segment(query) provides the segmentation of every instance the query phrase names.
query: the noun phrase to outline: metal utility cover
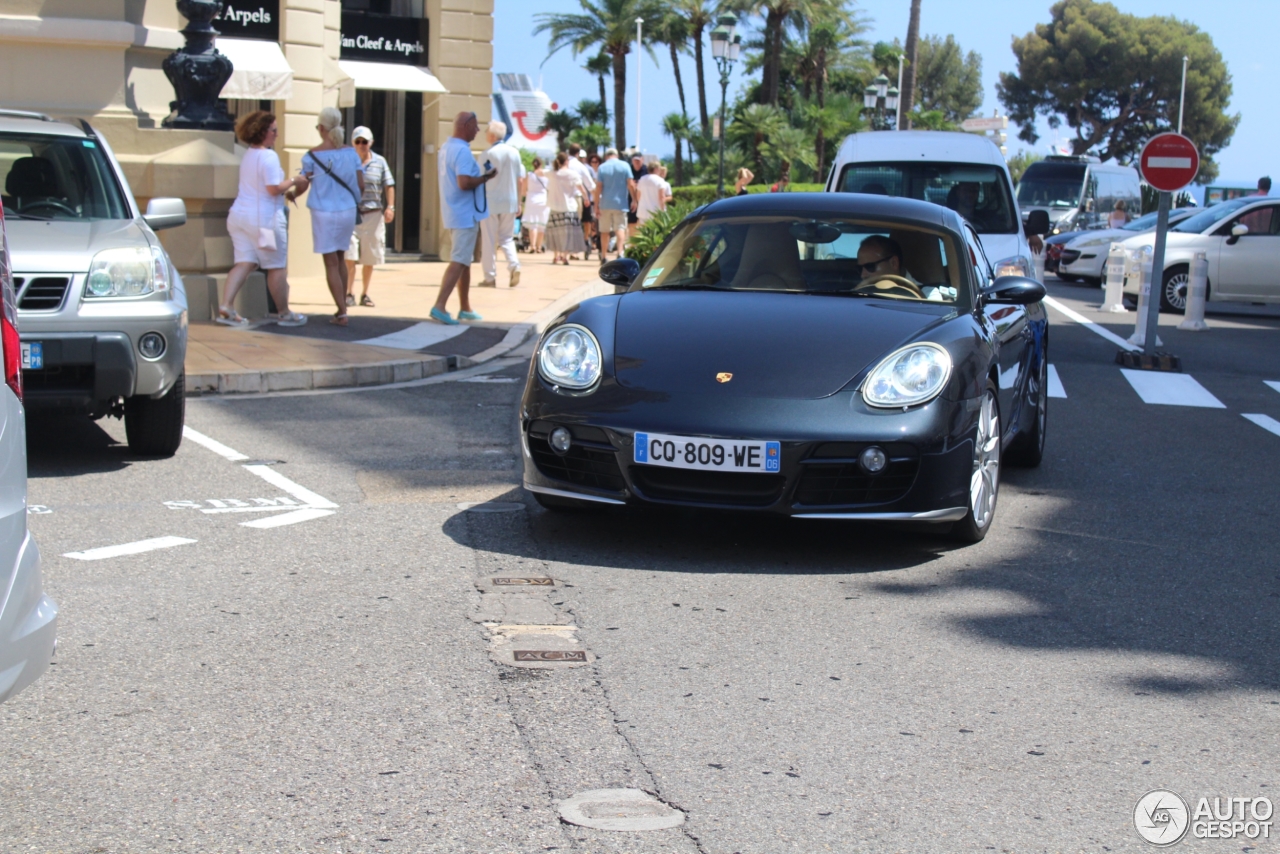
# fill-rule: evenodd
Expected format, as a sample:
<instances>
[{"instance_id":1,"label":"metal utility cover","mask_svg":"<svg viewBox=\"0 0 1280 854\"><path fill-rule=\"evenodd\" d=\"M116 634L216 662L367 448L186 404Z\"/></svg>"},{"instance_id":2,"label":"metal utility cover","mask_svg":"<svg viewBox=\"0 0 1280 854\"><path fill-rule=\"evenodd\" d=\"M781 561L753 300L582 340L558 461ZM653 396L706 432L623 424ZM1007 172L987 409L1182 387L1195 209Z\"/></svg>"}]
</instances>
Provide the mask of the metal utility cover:
<instances>
[{"instance_id":1,"label":"metal utility cover","mask_svg":"<svg viewBox=\"0 0 1280 854\"><path fill-rule=\"evenodd\" d=\"M582 650L513 650L513 657L515 661L546 662L587 662L586 652Z\"/></svg>"},{"instance_id":2,"label":"metal utility cover","mask_svg":"<svg viewBox=\"0 0 1280 854\"><path fill-rule=\"evenodd\" d=\"M608 831L643 831L673 828L683 824L686 814L661 802L644 792L636 789L608 789L582 792L560 803L559 814L565 822L579 826Z\"/></svg>"},{"instance_id":3,"label":"metal utility cover","mask_svg":"<svg viewBox=\"0 0 1280 854\"><path fill-rule=\"evenodd\" d=\"M495 586L529 586L554 587L554 579L547 577L493 577L490 582Z\"/></svg>"}]
</instances>

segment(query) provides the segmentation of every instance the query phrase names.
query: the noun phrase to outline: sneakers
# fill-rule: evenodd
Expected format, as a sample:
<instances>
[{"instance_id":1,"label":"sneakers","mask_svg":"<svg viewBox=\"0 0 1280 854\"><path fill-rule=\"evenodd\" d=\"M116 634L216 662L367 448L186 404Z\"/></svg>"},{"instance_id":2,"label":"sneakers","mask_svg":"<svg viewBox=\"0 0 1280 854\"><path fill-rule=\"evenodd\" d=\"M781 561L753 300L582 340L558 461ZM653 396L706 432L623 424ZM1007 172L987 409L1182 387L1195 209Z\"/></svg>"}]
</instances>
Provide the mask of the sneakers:
<instances>
[{"instance_id":1,"label":"sneakers","mask_svg":"<svg viewBox=\"0 0 1280 854\"><path fill-rule=\"evenodd\" d=\"M453 318L447 311L443 311L434 307L429 311L429 316L436 321L445 325L458 325L459 321Z\"/></svg>"},{"instance_id":2,"label":"sneakers","mask_svg":"<svg viewBox=\"0 0 1280 854\"><path fill-rule=\"evenodd\" d=\"M495 279L484 279L476 285L476 287L495 288L497 287L497 283Z\"/></svg>"},{"instance_id":3,"label":"sneakers","mask_svg":"<svg viewBox=\"0 0 1280 854\"><path fill-rule=\"evenodd\" d=\"M467 311L460 311L458 314L458 320L474 321L478 321L482 320L482 316L475 312L469 310Z\"/></svg>"},{"instance_id":4,"label":"sneakers","mask_svg":"<svg viewBox=\"0 0 1280 854\"><path fill-rule=\"evenodd\" d=\"M521 270L517 269L511 272L509 286L512 287L516 287L520 281Z\"/></svg>"}]
</instances>

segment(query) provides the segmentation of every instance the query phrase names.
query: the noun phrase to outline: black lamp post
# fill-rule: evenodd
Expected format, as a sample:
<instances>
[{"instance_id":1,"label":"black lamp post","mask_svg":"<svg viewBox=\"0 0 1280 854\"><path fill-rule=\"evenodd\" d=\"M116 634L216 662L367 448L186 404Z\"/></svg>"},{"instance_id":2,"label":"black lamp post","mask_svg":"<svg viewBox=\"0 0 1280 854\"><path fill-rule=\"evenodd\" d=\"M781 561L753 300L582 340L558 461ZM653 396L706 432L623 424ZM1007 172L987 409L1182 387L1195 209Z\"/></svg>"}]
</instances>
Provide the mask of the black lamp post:
<instances>
[{"instance_id":1,"label":"black lamp post","mask_svg":"<svg viewBox=\"0 0 1280 854\"><path fill-rule=\"evenodd\" d=\"M170 103L172 113L162 123L163 127L208 130L233 130L235 121L218 102L220 92L233 72L232 61L215 49L214 40L219 33L211 23L223 10L225 0L177 0L177 9L189 21L183 32L187 43L166 58L161 65L178 98Z\"/></svg>"},{"instance_id":2,"label":"black lamp post","mask_svg":"<svg viewBox=\"0 0 1280 854\"><path fill-rule=\"evenodd\" d=\"M889 78L882 74L874 79L873 84L868 86L864 91L864 109L876 111L872 119L873 128L880 130L897 129L897 117L900 91L895 87L889 87ZM885 114L890 112L893 117L892 124Z\"/></svg>"},{"instance_id":3,"label":"black lamp post","mask_svg":"<svg viewBox=\"0 0 1280 854\"><path fill-rule=\"evenodd\" d=\"M738 19L730 13L719 18L716 26L710 34L712 53L720 73L722 96L720 112L719 143L719 174L717 198L724 198L724 158L727 88L732 67L739 57L741 46L741 36L734 33Z\"/></svg>"}]
</instances>

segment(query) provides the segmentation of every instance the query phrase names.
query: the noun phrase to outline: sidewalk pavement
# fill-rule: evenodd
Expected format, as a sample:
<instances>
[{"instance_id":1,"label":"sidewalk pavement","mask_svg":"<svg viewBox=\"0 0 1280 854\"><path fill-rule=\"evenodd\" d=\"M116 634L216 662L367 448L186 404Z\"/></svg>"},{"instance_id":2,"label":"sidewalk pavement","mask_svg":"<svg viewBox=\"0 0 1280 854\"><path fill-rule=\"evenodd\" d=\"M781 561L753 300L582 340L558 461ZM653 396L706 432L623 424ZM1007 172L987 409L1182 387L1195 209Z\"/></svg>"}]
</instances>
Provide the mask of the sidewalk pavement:
<instances>
[{"instance_id":1,"label":"sidewalk pavement","mask_svg":"<svg viewBox=\"0 0 1280 854\"><path fill-rule=\"evenodd\" d=\"M484 321L447 326L428 319L447 263L443 262L392 262L375 269L369 293L377 307L349 307L349 326L340 328L328 322L336 310L323 278L291 278L290 308L309 316L306 326L286 329L264 320L245 330L208 322L191 323L186 361L187 389L190 394L243 393L372 385L413 380L485 362L520 345L568 307L590 297L614 293L614 288L597 278L598 260L571 262L570 266L552 266L549 254L521 254L521 282L515 289L507 286L508 276L500 255L498 288L479 288L474 285L482 278L478 264L472 266L471 304ZM361 270L357 267L355 293L358 301L361 290ZM457 315L457 293L450 298L449 311Z\"/></svg>"}]
</instances>

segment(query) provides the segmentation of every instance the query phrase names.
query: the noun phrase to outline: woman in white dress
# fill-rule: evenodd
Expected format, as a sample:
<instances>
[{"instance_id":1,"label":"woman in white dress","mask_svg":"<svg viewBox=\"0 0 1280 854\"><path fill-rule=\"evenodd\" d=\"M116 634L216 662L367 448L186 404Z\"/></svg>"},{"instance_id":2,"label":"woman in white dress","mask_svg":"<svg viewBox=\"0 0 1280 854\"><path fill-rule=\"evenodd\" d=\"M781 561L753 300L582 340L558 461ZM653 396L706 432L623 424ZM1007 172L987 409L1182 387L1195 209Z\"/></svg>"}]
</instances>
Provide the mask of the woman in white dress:
<instances>
[{"instance_id":1,"label":"woman in white dress","mask_svg":"<svg viewBox=\"0 0 1280 854\"><path fill-rule=\"evenodd\" d=\"M345 255L359 217L358 204L364 193L363 164L359 156L351 146L345 145L340 110L328 106L319 113L317 128L323 142L302 157L302 175L312 188L307 203L311 216L314 250L323 256L327 282L338 310L330 323L347 326L346 294L347 290Z\"/></svg>"},{"instance_id":2,"label":"woman in white dress","mask_svg":"<svg viewBox=\"0 0 1280 854\"><path fill-rule=\"evenodd\" d=\"M544 252L543 243L549 215L548 200L548 191L549 179L543 168L543 164L540 158L535 157L532 162L533 168L528 175L526 195L521 223L521 227L529 231L529 244L531 252Z\"/></svg>"},{"instance_id":3,"label":"woman in white dress","mask_svg":"<svg viewBox=\"0 0 1280 854\"><path fill-rule=\"evenodd\" d=\"M249 324L234 308L235 299L250 274L260 267L266 272L267 286L279 313L277 323L282 326L300 326L306 323L306 316L289 310L288 301L289 288L286 275L288 234L283 201L306 182L300 178L286 179L278 157L273 147L278 131L275 115L264 111L255 111L241 118L236 129L237 137L249 147L241 160L238 194L228 214L227 227L233 243L234 263L227 276L223 299L218 309L218 322L235 327L244 327Z\"/></svg>"},{"instance_id":4,"label":"woman in white dress","mask_svg":"<svg viewBox=\"0 0 1280 854\"><path fill-rule=\"evenodd\" d=\"M568 154L560 151L554 162L555 170L549 178L548 199L550 213L547 229L547 244L554 254L553 264L561 263L567 266L569 254L585 253L586 245L578 212L577 198L583 195L583 183L578 174L568 167Z\"/></svg>"},{"instance_id":5,"label":"woman in white dress","mask_svg":"<svg viewBox=\"0 0 1280 854\"><path fill-rule=\"evenodd\" d=\"M642 225L656 213L665 209L668 202L671 198L671 186L665 181L666 169L659 164L652 167L649 173L641 178L637 183L637 190L638 200L636 213L639 224Z\"/></svg>"}]
</instances>

